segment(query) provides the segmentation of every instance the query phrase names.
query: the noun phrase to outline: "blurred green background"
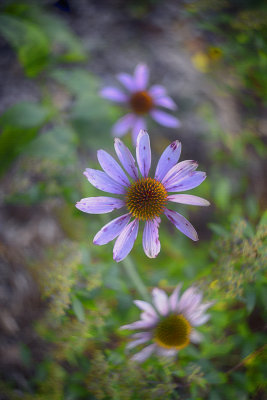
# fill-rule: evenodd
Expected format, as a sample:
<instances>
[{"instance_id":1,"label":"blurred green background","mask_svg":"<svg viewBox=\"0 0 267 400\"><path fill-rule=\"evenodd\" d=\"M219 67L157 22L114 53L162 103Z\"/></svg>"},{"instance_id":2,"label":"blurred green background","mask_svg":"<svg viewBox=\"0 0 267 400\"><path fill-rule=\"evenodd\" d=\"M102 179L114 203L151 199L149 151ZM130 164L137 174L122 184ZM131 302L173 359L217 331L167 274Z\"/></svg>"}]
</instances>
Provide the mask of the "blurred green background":
<instances>
[{"instance_id":1,"label":"blurred green background","mask_svg":"<svg viewBox=\"0 0 267 400\"><path fill-rule=\"evenodd\" d=\"M0 400L167 399L266 400L267 362L266 332L267 280L266 270L267 218L266 152L267 122L266 118L267 88L267 15L265 1L213 0L171 1L153 0L110 1L96 0L57 1L2 0L0 6L0 180ZM163 220L160 228L161 252L155 260L148 259L143 253L140 233L130 257L149 291L156 285L170 293L179 281L184 283L184 289L195 282L203 291L205 300L216 300L210 321L200 329L206 339L199 345L191 345L181 351L175 360L151 358L142 365L133 364L125 352L128 334L119 331L119 326L138 319L138 311L131 301L140 297L122 265L112 261L112 244L98 247L91 244L95 233L109 220L109 216L83 214L74 207L76 200L101 193L88 183L82 173L85 167L97 168L96 150L102 148L114 154L111 126L124 112L98 96L101 87L115 83L115 75L122 71L131 73L139 62L146 62L151 72L151 83L163 83L179 107L177 114L183 125L179 130L163 128L153 123L149 125L154 164L170 141L178 139L182 142L182 159L195 159L208 176L205 182L191 193L210 199L211 206L205 209L183 206L178 208L196 227L201 240L195 244ZM127 136L124 142L131 148L131 137Z\"/></svg>"}]
</instances>

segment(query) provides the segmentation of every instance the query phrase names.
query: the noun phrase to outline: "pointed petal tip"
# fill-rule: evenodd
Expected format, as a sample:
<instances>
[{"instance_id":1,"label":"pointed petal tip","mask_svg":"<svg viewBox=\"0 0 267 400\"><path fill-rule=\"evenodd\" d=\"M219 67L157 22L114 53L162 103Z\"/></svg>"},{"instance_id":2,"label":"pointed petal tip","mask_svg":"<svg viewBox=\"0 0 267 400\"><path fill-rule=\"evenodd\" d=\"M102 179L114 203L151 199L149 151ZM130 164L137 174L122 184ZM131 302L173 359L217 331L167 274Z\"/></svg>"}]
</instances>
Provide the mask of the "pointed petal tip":
<instances>
[{"instance_id":1,"label":"pointed petal tip","mask_svg":"<svg viewBox=\"0 0 267 400\"><path fill-rule=\"evenodd\" d=\"M158 255L159 254L154 255L148 254L146 254L148 258L153 259L157 257Z\"/></svg>"},{"instance_id":2,"label":"pointed petal tip","mask_svg":"<svg viewBox=\"0 0 267 400\"><path fill-rule=\"evenodd\" d=\"M120 259L117 255L115 255L113 251L113 260L118 263L124 259Z\"/></svg>"},{"instance_id":3,"label":"pointed petal tip","mask_svg":"<svg viewBox=\"0 0 267 400\"><path fill-rule=\"evenodd\" d=\"M177 138L177 140L173 141L170 146L174 149L172 150L176 150L177 147L181 145L181 140L180 142Z\"/></svg>"},{"instance_id":4,"label":"pointed petal tip","mask_svg":"<svg viewBox=\"0 0 267 400\"><path fill-rule=\"evenodd\" d=\"M137 141L139 137L139 141L141 137L145 135L148 135L148 131L144 129L140 129L139 134L138 132Z\"/></svg>"}]
</instances>

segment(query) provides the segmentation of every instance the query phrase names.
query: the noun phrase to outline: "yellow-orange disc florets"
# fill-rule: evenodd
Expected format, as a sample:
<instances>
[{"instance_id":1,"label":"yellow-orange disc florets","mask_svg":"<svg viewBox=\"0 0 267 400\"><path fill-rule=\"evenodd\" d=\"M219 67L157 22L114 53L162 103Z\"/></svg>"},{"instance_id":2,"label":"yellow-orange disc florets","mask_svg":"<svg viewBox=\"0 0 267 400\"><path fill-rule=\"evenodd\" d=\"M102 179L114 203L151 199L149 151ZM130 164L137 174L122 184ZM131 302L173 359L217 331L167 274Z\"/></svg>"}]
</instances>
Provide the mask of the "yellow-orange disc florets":
<instances>
[{"instance_id":1,"label":"yellow-orange disc florets","mask_svg":"<svg viewBox=\"0 0 267 400\"><path fill-rule=\"evenodd\" d=\"M166 317L160 321L155 330L154 341L160 346L169 349L181 349L187 346L190 342L190 338L191 326L187 320L182 314L176 315L173 314Z\"/></svg>"},{"instance_id":2,"label":"yellow-orange disc florets","mask_svg":"<svg viewBox=\"0 0 267 400\"><path fill-rule=\"evenodd\" d=\"M132 185L130 186L126 195L126 204L129 211L134 217L143 220L150 220L155 218L162 214L164 210L167 200L167 192L165 188L162 183L155 179L148 177L146 178L142 178L132 183Z\"/></svg>"},{"instance_id":3,"label":"yellow-orange disc florets","mask_svg":"<svg viewBox=\"0 0 267 400\"><path fill-rule=\"evenodd\" d=\"M140 91L133 93L130 99L130 105L134 112L138 114L144 114L149 112L153 106L153 100L149 93L145 91Z\"/></svg>"}]
</instances>

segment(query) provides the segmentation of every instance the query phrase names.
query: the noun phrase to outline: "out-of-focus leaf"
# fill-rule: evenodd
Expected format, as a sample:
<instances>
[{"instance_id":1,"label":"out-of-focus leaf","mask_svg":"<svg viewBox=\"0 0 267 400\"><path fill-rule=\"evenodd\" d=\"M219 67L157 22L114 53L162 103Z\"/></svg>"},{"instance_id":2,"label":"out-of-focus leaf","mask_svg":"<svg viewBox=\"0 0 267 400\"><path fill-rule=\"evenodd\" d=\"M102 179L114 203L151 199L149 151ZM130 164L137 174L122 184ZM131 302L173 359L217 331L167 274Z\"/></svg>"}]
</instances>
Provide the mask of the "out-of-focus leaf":
<instances>
[{"instance_id":1,"label":"out-of-focus leaf","mask_svg":"<svg viewBox=\"0 0 267 400\"><path fill-rule=\"evenodd\" d=\"M81 302L77 297L73 295L72 298L72 307L75 314L77 318L80 322L84 322L85 320L85 315L83 306Z\"/></svg>"},{"instance_id":2,"label":"out-of-focus leaf","mask_svg":"<svg viewBox=\"0 0 267 400\"><path fill-rule=\"evenodd\" d=\"M56 69L51 72L50 76L58 82L66 87L71 93L80 97L89 96L87 95L93 92L96 93L98 86L96 78L86 71L81 69L75 68L77 69L68 70Z\"/></svg>"},{"instance_id":3,"label":"out-of-focus leaf","mask_svg":"<svg viewBox=\"0 0 267 400\"><path fill-rule=\"evenodd\" d=\"M30 13L29 11L29 16L33 22L35 22L43 31L48 37L52 47L52 50L56 56L58 55L61 61L70 62L74 62L81 61L85 60L86 56L85 52L83 48L81 40L73 34L63 20L60 19L43 11L42 12L37 8L32 7Z\"/></svg>"},{"instance_id":4,"label":"out-of-focus leaf","mask_svg":"<svg viewBox=\"0 0 267 400\"><path fill-rule=\"evenodd\" d=\"M17 129L28 129L40 126L45 122L48 117L49 113L48 108L44 106L37 103L29 102L22 102L16 104L7 110L0 118L0 127L9 128L13 130Z\"/></svg>"},{"instance_id":5,"label":"out-of-focus leaf","mask_svg":"<svg viewBox=\"0 0 267 400\"><path fill-rule=\"evenodd\" d=\"M55 61L72 62L82 61L86 59L86 55L81 42L71 31L65 23L59 18L46 12L46 10L34 4L25 4L18 6L6 8L6 12L0 15L0 31L6 39L17 51L19 60L24 68L27 75L33 77L37 75L49 64Z\"/></svg>"},{"instance_id":6,"label":"out-of-focus leaf","mask_svg":"<svg viewBox=\"0 0 267 400\"><path fill-rule=\"evenodd\" d=\"M93 148L100 148L105 140L110 140L112 143L111 127L112 125L120 115L118 108L109 104L109 102L99 96L99 85L95 77L86 71L79 69L69 71L65 71L57 69L49 75L58 82L66 87L76 98L70 114L70 119L75 130L78 134L82 142L87 146Z\"/></svg>"},{"instance_id":7,"label":"out-of-focus leaf","mask_svg":"<svg viewBox=\"0 0 267 400\"><path fill-rule=\"evenodd\" d=\"M56 126L52 129L44 133L35 139L30 145L28 149L29 154L33 157L38 158L42 158L47 159L58 162L62 165L66 165L74 161L76 154L76 138L75 134L69 127L64 125L65 126Z\"/></svg>"},{"instance_id":8,"label":"out-of-focus leaf","mask_svg":"<svg viewBox=\"0 0 267 400\"><path fill-rule=\"evenodd\" d=\"M262 226L267 226L267 209L263 214L260 220L259 225Z\"/></svg>"},{"instance_id":9,"label":"out-of-focus leaf","mask_svg":"<svg viewBox=\"0 0 267 400\"><path fill-rule=\"evenodd\" d=\"M229 236L229 232L222 226L218 224L213 223L209 223L208 225L211 230L218 235L224 237Z\"/></svg>"},{"instance_id":10,"label":"out-of-focus leaf","mask_svg":"<svg viewBox=\"0 0 267 400\"><path fill-rule=\"evenodd\" d=\"M18 53L18 57L28 76L32 77L37 75L48 63L49 59L49 40L38 26L29 21L8 15L0 15L0 31L7 40L8 40Z\"/></svg>"},{"instance_id":11,"label":"out-of-focus leaf","mask_svg":"<svg viewBox=\"0 0 267 400\"><path fill-rule=\"evenodd\" d=\"M225 209L229 204L231 196L231 188L229 179L228 179L221 177L217 180L217 184L214 189L214 202L216 206L222 208L220 209Z\"/></svg>"},{"instance_id":12,"label":"out-of-focus leaf","mask_svg":"<svg viewBox=\"0 0 267 400\"><path fill-rule=\"evenodd\" d=\"M247 289L245 298L246 302L247 309L250 314L253 310L255 306L256 300L256 296L255 289L254 287L250 289Z\"/></svg>"},{"instance_id":13,"label":"out-of-focus leaf","mask_svg":"<svg viewBox=\"0 0 267 400\"><path fill-rule=\"evenodd\" d=\"M8 167L15 157L19 155L30 141L35 137L40 127L45 123L48 118L50 113L49 109L37 103L23 102L15 105L5 112L0 119L0 126L2 129L0 136L0 175Z\"/></svg>"}]
</instances>

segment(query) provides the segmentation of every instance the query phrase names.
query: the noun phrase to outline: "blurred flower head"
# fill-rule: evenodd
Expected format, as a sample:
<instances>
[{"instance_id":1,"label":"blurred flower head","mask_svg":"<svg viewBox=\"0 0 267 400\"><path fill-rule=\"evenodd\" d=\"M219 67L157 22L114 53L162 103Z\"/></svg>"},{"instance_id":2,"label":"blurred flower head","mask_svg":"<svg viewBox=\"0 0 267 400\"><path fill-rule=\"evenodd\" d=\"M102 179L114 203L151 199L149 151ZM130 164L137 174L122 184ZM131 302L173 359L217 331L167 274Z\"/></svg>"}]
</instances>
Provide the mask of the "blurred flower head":
<instances>
[{"instance_id":1,"label":"blurred flower head","mask_svg":"<svg viewBox=\"0 0 267 400\"><path fill-rule=\"evenodd\" d=\"M142 310L141 319L130 324L122 326L120 329L138 330L142 331L132 335L132 339L127 346L129 350L141 344L147 343L148 345L132 357L132 360L143 362L154 352L161 356L173 357L177 352L189 345L190 342L195 343L199 343L202 339L202 335L195 330L194 328L207 322L210 316L204 312L214 303L201 303L203 294L194 287L189 287L179 299L180 285L178 285L169 298L162 289L154 288L152 292L152 305L147 302L139 300L134 301L135 305Z\"/></svg>"},{"instance_id":2,"label":"blurred flower head","mask_svg":"<svg viewBox=\"0 0 267 400\"><path fill-rule=\"evenodd\" d=\"M103 171L87 168L84 173L90 183L100 190L110 193L120 195L120 198L108 197L93 197L85 198L76 203L76 207L83 212L94 214L101 214L108 213L116 209L125 208L127 212L105 225L95 236L93 242L97 245L103 245L117 238L113 251L113 259L118 262L124 259L132 249L137 236L140 219L145 222L143 234L143 247L146 255L151 258L155 258L160 253L160 245L158 229L161 221L160 217L163 213L180 231L194 241L198 240L198 236L193 226L181 214L167 208L167 202L204 206L209 206L209 201L193 195L181 194L168 194L172 192L184 191L195 188L203 182L206 177L204 172L196 171L198 164L194 161L188 160L178 163L181 151L181 144L176 140L165 149L158 162L154 178L148 176L151 163L150 139L146 131L141 130L137 139L136 156L139 173L134 159L130 151L117 137L114 145L117 156L125 170L118 163L113 157L103 150L98 151L97 156Z\"/></svg>"},{"instance_id":3,"label":"blurred flower head","mask_svg":"<svg viewBox=\"0 0 267 400\"><path fill-rule=\"evenodd\" d=\"M126 93L114 87L105 87L100 93L102 97L125 106L131 111L117 121L117 123L113 126L112 133L116 136L121 137L131 130L133 141L135 144L140 129L146 129L146 123L145 116L149 115L157 122L162 125L169 127L176 128L180 126L180 120L158 108L161 107L176 111L177 107L173 100L168 96L164 87L160 85L155 85L147 89L149 74L149 68L144 64L138 64L134 72L134 76L124 73L117 74L117 78L126 90Z\"/></svg>"}]
</instances>

